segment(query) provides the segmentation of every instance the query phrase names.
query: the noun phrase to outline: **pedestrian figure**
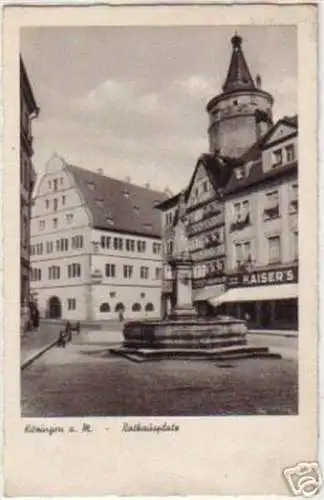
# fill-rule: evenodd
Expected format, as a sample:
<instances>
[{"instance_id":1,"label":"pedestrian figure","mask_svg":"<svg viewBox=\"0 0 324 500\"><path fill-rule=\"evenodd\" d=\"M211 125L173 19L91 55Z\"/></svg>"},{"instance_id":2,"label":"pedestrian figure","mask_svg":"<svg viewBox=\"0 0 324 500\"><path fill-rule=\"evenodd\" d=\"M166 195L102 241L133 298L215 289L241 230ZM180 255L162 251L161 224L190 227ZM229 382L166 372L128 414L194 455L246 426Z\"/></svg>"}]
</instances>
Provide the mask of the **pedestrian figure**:
<instances>
[{"instance_id":1,"label":"pedestrian figure","mask_svg":"<svg viewBox=\"0 0 324 500\"><path fill-rule=\"evenodd\" d=\"M122 322L124 318L123 315L123 311L119 311L119 321Z\"/></svg>"},{"instance_id":2,"label":"pedestrian figure","mask_svg":"<svg viewBox=\"0 0 324 500\"><path fill-rule=\"evenodd\" d=\"M39 326L39 311L36 304L32 303L31 306L31 317L32 325L33 329L37 329Z\"/></svg>"},{"instance_id":3,"label":"pedestrian figure","mask_svg":"<svg viewBox=\"0 0 324 500\"><path fill-rule=\"evenodd\" d=\"M78 321L77 321L75 326L75 330L78 335L80 334L80 328L81 330L80 326L80 322Z\"/></svg>"},{"instance_id":4,"label":"pedestrian figure","mask_svg":"<svg viewBox=\"0 0 324 500\"><path fill-rule=\"evenodd\" d=\"M59 338L57 344L58 347L62 347L65 348L66 344L66 334L65 330L62 329L59 334Z\"/></svg>"},{"instance_id":5,"label":"pedestrian figure","mask_svg":"<svg viewBox=\"0 0 324 500\"><path fill-rule=\"evenodd\" d=\"M66 321L65 326L65 332L66 334L67 342L70 342L72 339L72 326L70 322L71 321Z\"/></svg>"}]
</instances>

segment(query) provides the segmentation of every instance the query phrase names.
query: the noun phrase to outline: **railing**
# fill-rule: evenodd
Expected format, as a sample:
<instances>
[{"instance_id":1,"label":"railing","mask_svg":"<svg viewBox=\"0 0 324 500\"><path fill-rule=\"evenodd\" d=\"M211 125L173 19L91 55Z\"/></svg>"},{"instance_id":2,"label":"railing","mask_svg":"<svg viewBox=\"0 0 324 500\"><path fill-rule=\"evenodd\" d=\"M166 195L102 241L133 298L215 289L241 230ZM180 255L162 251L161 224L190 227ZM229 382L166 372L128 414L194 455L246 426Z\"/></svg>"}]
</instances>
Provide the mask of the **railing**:
<instances>
[{"instance_id":1,"label":"railing","mask_svg":"<svg viewBox=\"0 0 324 500\"><path fill-rule=\"evenodd\" d=\"M192 259L196 261L197 260L201 260L213 257L216 257L221 256L225 254L225 246L223 243L222 245L214 246L197 251L192 253Z\"/></svg>"},{"instance_id":2,"label":"railing","mask_svg":"<svg viewBox=\"0 0 324 500\"><path fill-rule=\"evenodd\" d=\"M207 217L203 219L199 219L201 220L196 222L188 224L188 233L189 235L193 235L213 228L217 226L222 225L225 223L225 217L223 212L216 216Z\"/></svg>"},{"instance_id":3,"label":"railing","mask_svg":"<svg viewBox=\"0 0 324 500\"><path fill-rule=\"evenodd\" d=\"M192 284L192 288L194 289L203 288L207 286L210 286L224 283L226 279L226 277L224 273L218 273L213 276L209 275L204 277L198 278L194 278Z\"/></svg>"},{"instance_id":4,"label":"railing","mask_svg":"<svg viewBox=\"0 0 324 500\"><path fill-rule=\"evenodd\" d=\"M275 206L267 208L264 209L263 217L264 221L266 221L278 218L280 214L279 211L279 205L275 205Z\"/></svg>"},{"instance_id":5,"label":"railing","mask_svg":"<svg viewBox=\"0 0 324 500\"><path fill-rule=\"evenodd\" d=\"M231 224L230 229L232 231L242 230L244 228L249 225L250 225L250 216L248 213L245 218L242 220L238 220L235 222Z\"/></svg>"}]
</instances>

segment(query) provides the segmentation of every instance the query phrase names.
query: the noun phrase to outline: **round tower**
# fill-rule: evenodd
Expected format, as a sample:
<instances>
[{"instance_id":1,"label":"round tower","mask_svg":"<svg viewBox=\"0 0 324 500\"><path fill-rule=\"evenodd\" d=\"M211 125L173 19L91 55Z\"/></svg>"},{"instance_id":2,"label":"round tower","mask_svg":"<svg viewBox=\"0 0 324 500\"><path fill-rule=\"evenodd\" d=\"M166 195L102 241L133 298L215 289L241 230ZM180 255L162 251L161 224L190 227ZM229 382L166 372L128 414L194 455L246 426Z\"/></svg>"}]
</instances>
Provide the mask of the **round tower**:
<instances>
[{"instance_id":1,"label":"round tower","mask_svg":"<svg viewBox=\"0 0 324 500\"><path fill-rule=\"evenodd\" d=\"M256 85L251 75L242 50L242 38L236 35L231 38L232 46L232 55L225 82L222 88L223 92L210 100L207 106L207 111L209 115L209 149L211 153L217 152L221 155L236 158L240 156L256 142L272 125L272 114L273 96L261 89L261 77L257 74Z\"/></svg>"}]
</instances>

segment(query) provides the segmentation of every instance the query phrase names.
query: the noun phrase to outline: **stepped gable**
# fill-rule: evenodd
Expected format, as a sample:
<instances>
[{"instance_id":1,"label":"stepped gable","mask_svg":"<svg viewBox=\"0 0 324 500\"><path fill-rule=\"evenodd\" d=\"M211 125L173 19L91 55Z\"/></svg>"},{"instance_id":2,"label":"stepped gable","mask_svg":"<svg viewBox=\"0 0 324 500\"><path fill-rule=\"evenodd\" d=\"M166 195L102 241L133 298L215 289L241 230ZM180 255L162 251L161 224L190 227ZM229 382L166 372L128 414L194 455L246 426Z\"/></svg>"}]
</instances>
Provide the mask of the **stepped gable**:
<instances>
[{"instance_id":1,"label":"stepped gable","mask_svg":"<svg viewBox=\"0 0 324 500\"><path fill-rule=\"evenodd\" d=\"M86 205L90 211L92 216L92 226L97 229L117 231L145 236L161 237L161 224L159 211L155 209L155 205L167 199L165 193L153 190L116 179L72 165L67 165L66 168L74 177L76 185L80 190L82 194Z\"/></svg>"}]
</instances>

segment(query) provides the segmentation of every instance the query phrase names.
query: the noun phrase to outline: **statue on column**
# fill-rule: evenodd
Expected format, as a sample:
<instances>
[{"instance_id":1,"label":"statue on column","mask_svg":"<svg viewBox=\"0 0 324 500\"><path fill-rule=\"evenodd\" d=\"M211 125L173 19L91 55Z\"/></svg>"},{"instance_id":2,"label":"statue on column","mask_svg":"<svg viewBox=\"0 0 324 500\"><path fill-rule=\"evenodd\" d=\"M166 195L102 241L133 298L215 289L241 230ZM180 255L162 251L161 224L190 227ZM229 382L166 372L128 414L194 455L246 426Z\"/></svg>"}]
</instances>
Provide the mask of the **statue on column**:
<instances>
[{"instance_id":1,"label":"statue on column","mask_svg":"<svg viewBox=\"0 0 324 500\"><path fill-rule=\"evenodd\" d=\"M178 211L178 221L175 227L174 249L173 254L173 258L177 260L186 260L190 259L189 242L187 232L187 227L188 223L186 215L185 194L182 190L179 198Z\"/></svg>"}]
</instances>

